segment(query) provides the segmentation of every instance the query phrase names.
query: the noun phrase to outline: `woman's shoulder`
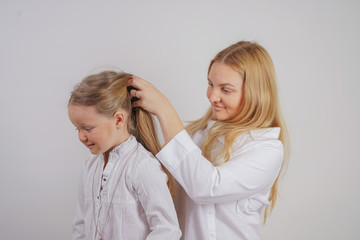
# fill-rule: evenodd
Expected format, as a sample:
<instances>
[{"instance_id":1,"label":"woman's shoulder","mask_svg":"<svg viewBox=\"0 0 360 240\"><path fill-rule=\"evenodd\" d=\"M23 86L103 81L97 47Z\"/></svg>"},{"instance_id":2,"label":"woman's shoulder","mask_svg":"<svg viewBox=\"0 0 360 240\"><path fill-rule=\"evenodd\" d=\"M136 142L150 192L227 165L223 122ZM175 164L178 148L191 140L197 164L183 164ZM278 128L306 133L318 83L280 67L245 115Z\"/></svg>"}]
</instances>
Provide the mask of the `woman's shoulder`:
<instances>
[{"instance_id":1,"label":"woman's shoulder","mask_svg":"<svg viewBox=\"0 0 360 240\"><path fill-rule=\"evenodd\" d=\"M283 145L281 141L279 140L280 128L263 128L265 129L260 129L248 131L240 135L234 142L231 149L231 155L230 159L240 161L248 161L252 163L262 164L271 168L278 170L283 160L284 152Z\"/></svg>"},{"instance_id":2,"label":"woman's shoulder","mask_svg":"<svg viewBox=\"0 0 360 240\"><path fill-rule=\"evenodd\" d=\"M280 133L280 128L278 127L274 127L270 128L266 128L251 130L244 133L238 136L235 140L233 144L233 147L234 151L239 150L243 150L248 149L252 147L272 147L280 150L281 149L283 148L282 143L279 139Z\"/></svg>"},{"instance_id":3,"label":"woman's shoulder","mask_svg":"<svg viewBox=\"0 0 360 240\"><path fill-rule=\"evenodd\" d=\"M270 128L265 128L253 130L250 130L249 133L252 139L255 140L278 140L280 135L280 128L278 127L272 127Z\"/></svg>"}]
</instances>

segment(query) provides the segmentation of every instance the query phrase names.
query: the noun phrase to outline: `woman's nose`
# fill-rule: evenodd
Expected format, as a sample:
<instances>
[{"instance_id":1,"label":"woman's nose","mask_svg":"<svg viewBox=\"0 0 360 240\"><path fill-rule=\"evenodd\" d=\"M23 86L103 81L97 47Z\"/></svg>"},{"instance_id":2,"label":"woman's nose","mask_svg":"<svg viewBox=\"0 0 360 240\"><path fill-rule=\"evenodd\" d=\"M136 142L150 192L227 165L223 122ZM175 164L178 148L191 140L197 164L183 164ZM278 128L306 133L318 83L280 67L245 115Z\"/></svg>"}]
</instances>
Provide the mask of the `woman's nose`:
<instances>
[{"instance_id":1,"label":"woman's nose","mask_svg":"<svg viewBox=\"0 0 360 240\"><path fill-rule=\"evenodd\" d=\"M220 101L220 97L216 90L212 90L210 93L209 98L210 102L218 102Z\"/></svg>"}]
</instances>

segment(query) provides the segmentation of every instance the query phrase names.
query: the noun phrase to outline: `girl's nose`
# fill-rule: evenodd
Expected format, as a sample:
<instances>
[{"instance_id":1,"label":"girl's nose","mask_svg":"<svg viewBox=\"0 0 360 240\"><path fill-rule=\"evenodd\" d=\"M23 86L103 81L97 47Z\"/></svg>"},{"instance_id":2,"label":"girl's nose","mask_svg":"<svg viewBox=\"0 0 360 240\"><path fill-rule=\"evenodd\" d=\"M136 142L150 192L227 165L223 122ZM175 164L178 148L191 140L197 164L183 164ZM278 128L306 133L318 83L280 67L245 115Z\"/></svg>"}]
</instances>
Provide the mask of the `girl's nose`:
<instances>
[{"instance_id":1,"label":"girl's nose","mask_svg":"<svg viewBox=\"0 0 360 240\"><path fill-rule=\"evenodd\" d=\"M79 131L78 136L80 141L82 142L86 142L87 139L86 134L85 134L81 131Z\"/></svg>"}]
</instances>

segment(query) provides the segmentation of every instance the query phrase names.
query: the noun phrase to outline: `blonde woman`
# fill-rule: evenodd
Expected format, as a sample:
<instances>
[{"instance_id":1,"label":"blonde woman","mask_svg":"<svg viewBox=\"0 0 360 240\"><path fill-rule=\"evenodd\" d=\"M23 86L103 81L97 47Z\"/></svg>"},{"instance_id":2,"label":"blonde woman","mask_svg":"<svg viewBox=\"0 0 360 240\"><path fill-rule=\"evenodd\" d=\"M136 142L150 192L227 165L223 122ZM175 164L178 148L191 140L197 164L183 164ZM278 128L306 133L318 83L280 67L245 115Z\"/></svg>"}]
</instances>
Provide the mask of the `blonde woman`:
<instances>
[{"instance_id":1,"label":"blonde woman","mask_svg":"<svg viewBox=\"0 0 360 240\"><path fill-rule=\"evenodd\" d=\"M73 229L73 239L100 240L115 239L138 240L149 239L160 240L179 239L181 235L172 198L170 192L173 188L171 183L172 177L167 178L158 161L154 156L160 149L154 126L152 115L141 109L131 110L131 99L128 93L127 82L132 79L132 75L120 72L105 71L100 73L86 77L72 92L68 105L68 114L71 121L77 129L79 139L90 151L93 155L85 161L80 182L78 206ZM167 186L168 178L170 191Z\"/></svg>"},{"instance_id":2,"label":"blonde woman","mask_svg":"<svg viewBox=\"0 0 360 240\"><path fill-rule=\"evenodd\" d=\"M133 103L133 107L140 107L154 114L159 120L166 145L156 156L170 172L181 186L176 196L176 205L181 229L185 240L202 239L217 239L221 240L238 239L256 240L260 238L260 230L263 213L266 220L268 205L271 210L276 202L279 175L283 168L287 154L287 131L280 112L274 68L272 61L266 50L257 43L242 41L228 47L217 54L210 64L208 71L208 82L207 97L212 105L204 116L184 127L179 117L167 98L148 82L138 77L128 82L136 89L131 90L130 95L139 99Z\"/></svg>"}]
</instances>

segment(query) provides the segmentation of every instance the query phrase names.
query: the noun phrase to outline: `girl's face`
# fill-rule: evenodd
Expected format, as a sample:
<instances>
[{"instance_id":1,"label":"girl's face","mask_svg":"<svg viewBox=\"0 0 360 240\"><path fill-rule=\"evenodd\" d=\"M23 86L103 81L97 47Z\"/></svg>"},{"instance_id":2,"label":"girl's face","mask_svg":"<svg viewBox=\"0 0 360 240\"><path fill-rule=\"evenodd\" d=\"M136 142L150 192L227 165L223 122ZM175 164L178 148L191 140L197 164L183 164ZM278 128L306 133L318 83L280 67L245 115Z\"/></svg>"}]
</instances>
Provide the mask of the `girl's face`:
<instances>
[{"instance_id":1,"label":"girl's face","mask_svg":"<svg viewBox=\"0 0 360 240\"><path fill-rule=\"evenodd\" d=\"M120 144L118 135L119 136L117 127L116 118L106 116L102 114L98 113L94 106L89 106L75 105L71 104L68 108L68 114L71 121L74 125L78 131L78 136L80 141L89 149L92 154L99 154L108 153L115 147Z\"/></svg>"},{"instance_id":2,"label":"girl's face","mask_svg":"<svg viewBox=\"0 0 360 240\"><path fill-rule=\"evenodd\" d=\"M208 77L208 81L207 96L211 104L212 104L213 116L216 120L223 121L231 120L239 114L241 110L240 106L242 98L242 92L243 78L238 72L234 70L229 66L224 63L218 62L214 62L211 67Z\"/></svg>"}]
</instances>

